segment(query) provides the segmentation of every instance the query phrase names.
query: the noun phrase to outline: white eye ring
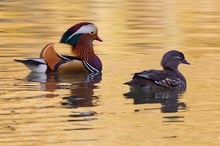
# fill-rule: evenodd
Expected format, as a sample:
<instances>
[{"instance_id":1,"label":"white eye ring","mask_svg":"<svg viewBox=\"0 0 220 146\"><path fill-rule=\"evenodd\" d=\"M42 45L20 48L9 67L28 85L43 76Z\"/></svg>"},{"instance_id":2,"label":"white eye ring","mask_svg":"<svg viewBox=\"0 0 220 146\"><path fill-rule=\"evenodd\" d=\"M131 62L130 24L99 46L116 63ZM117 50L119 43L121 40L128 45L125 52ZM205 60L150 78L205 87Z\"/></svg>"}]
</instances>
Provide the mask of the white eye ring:
<instances>
[{"instance_id":1,"label":"white eye ring","mask_svg":"<svg viewBox=\"0 0 220 146\"><path fill-rule=\"evenodd\" d=\"M94 31L91 31L90 34L93 35L94 33Z\"/></svg>"},{"instance_id":2,"label":"white eye ring","mask_svg":"<svg viewBox=\"0 0 220 146\"><path fill-rule=\"evenodd\" d=\"M180 58L181 60L182 56L181 55L173 57L174 58Z\"/></svg>"}]
</instances>

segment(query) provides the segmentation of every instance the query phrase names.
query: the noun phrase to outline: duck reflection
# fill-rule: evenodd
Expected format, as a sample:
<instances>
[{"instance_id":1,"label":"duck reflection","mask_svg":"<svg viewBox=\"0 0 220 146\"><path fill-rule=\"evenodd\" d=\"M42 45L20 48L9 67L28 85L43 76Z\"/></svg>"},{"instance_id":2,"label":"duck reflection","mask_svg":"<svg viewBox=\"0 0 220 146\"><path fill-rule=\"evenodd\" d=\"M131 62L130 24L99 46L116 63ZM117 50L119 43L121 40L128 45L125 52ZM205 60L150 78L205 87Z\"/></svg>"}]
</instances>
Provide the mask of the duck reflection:
<instances>
[{"instance_id":1,"label":"duck reflection","mask_svg":"<svg viewBox=\"0 0 220 146\"><path fill-rule=\"evenodd\" d=\"M49 91L50 93L44 95L44 97L54 97L59 95L53 94L53 92L54 92L58 89L70 90L70 95L63 97L64 101L60 103L65 107L72 108L93 106L95 106L98 101L99 97L94 95L94 91L93 90L98 88L98 86L94 84L101 82L102 78L102 74L100 73L80 74L74 74L54 73L43 73L31 72L26 78L28 81L33 82L39 82L42 91Z\"/></svg>"},{"instance_id":2,"label":"duck reflection","mask_svg":"<svg viewBox=\"0 0 220 146\"><path fill-rule=\"evenodd\" d=\"M62 105L70 107L75 107L73 108L82 107L87 107L96 106L99 98L98 96L94 96L94 89L96 89L99 87L96 85L95 84L100 82L101 80L101 75L100 73L98 74L89 74L85 76L82 82L79 82L71 84L70 88L71 94L71 96L64 97L63 99L67 100L65 101L67 102L63 102Z\"/></svg>"},{"instance_id":3,"label":"duck reflection","mask_svg":"<svg viewBox=\"0 0 220 146\"><path fill-rule=\"evenodd\" d=\"M147 92L141 88L131 88L130 92L124 94L125 97L127 98L131 98L134 100L134 104L146 104L159 103L162 105L161 110L162 113L178 112L178 110L185 110L186 108L186 104L183 102L179 102L178 100L183 92L183 91L176 89L171 89L152 92Z\"/></svg>"}]
</instances>

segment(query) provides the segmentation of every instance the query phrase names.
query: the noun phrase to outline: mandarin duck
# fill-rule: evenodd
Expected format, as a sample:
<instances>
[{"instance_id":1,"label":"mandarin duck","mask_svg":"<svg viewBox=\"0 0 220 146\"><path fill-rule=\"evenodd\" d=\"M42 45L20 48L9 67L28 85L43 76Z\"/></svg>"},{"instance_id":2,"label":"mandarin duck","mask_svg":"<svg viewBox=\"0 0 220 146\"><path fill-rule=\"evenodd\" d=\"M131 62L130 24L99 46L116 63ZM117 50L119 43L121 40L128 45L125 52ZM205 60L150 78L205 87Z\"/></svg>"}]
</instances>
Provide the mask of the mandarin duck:
<instances>
[{"instance_id":1,"label":"mandarin duck","mask_svg":"<svg viewBox=\"0 0 220 146\"><path fill-rule=\"evenodd\" d=\"M158 70L150 69L152 70L147 70L137 73L135 73L132 80L128 82L127 82L123 84L128 84L131 88L131 90L139 89L141 88L148 92L154 92L175 88L173 89L178 89L182 91L186 90L186 80L182 73L178 70L178 68L179 64L183 63L184 64L190 64L185 58L183 53L180 52L175 50L173 50L164 54L164 55L161 61L161 65L163 68L163 70Z\"/></svg>"},{"instance_id":2,"label":"mandarin duck","mask_svg":"<svg viewBox=\"0 0 220 146\"><path fill-rule=\"evenodd\" d=\"M75 25L68 29L63 35L60 41L60 43L62 43L70 45L73 56L70 56L57 54L54 48L54 44L52 43L47 44L42 50L40 54L40 58L30 58L21 60L17 59L14 60L22 63L26 66L32 71L35 72L49 72L53 71L64 72L75 72L82 73L80 72L91 73L97 73L101 72L102 68L102 64L100 58L94 53L93 46L93 40L102 41L98 35L98 31L97 27L93 24L88 22L83 22Z\"/></svg>"}]
</instances>

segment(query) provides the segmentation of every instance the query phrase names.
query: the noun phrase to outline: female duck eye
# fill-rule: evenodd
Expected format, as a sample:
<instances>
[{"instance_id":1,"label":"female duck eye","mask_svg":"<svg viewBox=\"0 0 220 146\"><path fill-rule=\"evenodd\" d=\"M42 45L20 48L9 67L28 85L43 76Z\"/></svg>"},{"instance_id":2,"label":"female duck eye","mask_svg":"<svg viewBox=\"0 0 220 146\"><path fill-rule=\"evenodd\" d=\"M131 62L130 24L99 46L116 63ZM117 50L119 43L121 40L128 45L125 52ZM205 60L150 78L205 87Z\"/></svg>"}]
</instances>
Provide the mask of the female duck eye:
<instances>
[{"instance_id":1,"label":"female duck eye","mask_svg":"<svg viewBox=\"0 0 220 146\"><path fill-rule=\"evenodd\" d=\"M182 56L180 55L177 57L182 58Z\"/></svg>"}]
</instances>

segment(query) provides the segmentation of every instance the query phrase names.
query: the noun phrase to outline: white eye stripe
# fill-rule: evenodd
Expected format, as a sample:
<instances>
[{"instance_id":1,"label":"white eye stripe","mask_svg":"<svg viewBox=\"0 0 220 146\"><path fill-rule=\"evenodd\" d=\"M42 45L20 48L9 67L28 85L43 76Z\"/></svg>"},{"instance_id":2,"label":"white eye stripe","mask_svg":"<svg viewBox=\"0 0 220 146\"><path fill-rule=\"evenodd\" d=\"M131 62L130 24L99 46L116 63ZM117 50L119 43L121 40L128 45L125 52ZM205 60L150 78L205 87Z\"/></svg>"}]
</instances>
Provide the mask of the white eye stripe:
<instances>
[{"instance_id":1,"label":"white eye stripe","mask_svg":"<svg viewBox=\"0 0 220 146\"><path fill-rule=\"evenodd\" d=\"M182 58L182 56L175 56L172 58Z\"/></svg>"},{"instance_id":2,"label":"white eye stripe","mask_svg":"<svg viewBox=\"0 0 220 146\"><path fill-rule=\"evenodd\" d=\"M93 32L93 33L97 32L97 30L96 26L92 24L87 24L89 25L85 25L81 27L79 28L81 29L79 29L69 37L67 37L69 38L64 41L67 41L73 37L74 35L81 34L89 33Z\"/></svg>"}]
</instances>

